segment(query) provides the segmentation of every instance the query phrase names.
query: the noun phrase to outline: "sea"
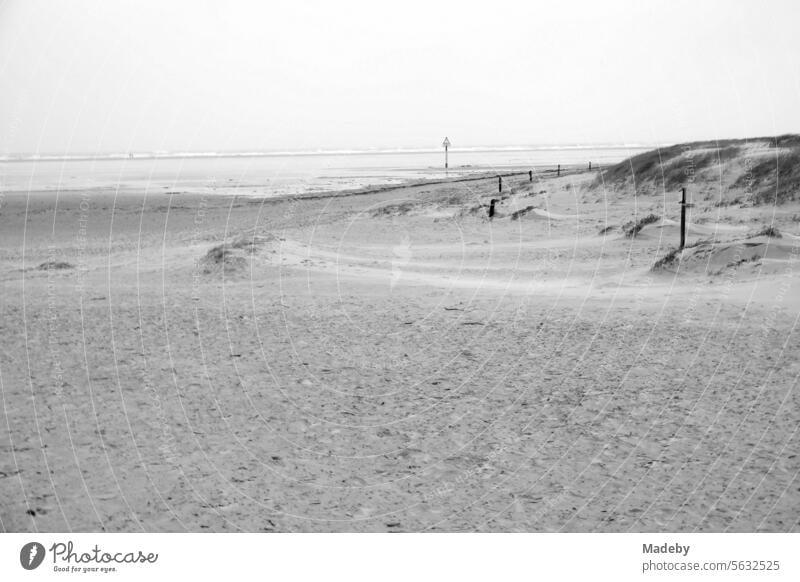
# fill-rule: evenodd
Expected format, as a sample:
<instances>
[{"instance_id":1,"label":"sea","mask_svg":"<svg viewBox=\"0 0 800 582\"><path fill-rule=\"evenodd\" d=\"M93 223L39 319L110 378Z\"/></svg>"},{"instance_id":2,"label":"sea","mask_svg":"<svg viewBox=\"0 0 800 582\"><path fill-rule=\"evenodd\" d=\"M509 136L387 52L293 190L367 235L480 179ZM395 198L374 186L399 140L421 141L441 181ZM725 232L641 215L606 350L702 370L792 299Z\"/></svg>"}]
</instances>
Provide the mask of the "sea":
<instances>
[{"instance_id":1,"label":"sea","mask_svg":"<svg viewBox=\"0 0 800 582\"><path fill-rule=\"evenodd\" d=\"M193 153L149 153L58 156L0 156L0 192L79 192L94 189L161 194L195 193L271 197L344 191L486 173L521 171L543 171L560 165L564 168L588 166L591 161L593 168L611 165L655 146L637 145L498 147L486 148L451 148L448 153L449 168L444 169L444 150L380 150L358 151Z\"/></svg>"}]
</instances>

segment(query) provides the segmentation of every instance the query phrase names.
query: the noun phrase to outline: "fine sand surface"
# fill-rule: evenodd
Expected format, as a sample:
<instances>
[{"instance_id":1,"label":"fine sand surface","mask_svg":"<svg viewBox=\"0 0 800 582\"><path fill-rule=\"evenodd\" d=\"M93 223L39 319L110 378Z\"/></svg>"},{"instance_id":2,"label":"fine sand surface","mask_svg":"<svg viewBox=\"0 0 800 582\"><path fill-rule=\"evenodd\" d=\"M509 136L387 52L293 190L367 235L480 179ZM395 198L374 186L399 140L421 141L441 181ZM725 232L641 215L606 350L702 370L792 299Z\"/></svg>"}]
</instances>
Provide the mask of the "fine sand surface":
<instances>
[{"instance_id":1,"label":"fine sand surface","mask_svg":"<svg viewBox=\"0 0 800 582\"><path fill-rule=\"evenodd\" d=\"M590 187L595 174L579 173L506 179L497 218L488 222L484 205L498 195L496 179L408 187L360 195L275 200L94 190L83 193L4 193L0 210L2 309L0 355L0 528L12 531L800 531L800 361L800 226L798 205L738 207L700 201L690 214L689 249L659 272L650 267L677 245L679 212L674 192L644 196ZM623 228L652 213L658 217L629 238ZM783 237L753 236L765 225L776 225Z\"/></svg>"}]
</instances>

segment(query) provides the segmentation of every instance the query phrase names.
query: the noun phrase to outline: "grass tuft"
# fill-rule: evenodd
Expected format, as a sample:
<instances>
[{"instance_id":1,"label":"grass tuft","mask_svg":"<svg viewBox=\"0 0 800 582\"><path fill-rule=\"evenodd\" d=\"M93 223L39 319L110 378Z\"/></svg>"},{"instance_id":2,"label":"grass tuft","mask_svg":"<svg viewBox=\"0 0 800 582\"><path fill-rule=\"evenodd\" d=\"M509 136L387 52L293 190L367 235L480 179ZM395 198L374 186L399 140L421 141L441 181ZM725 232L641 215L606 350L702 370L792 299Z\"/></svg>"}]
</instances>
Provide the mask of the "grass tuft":
<instances>
[{"instance_id":1,"label":"grass tuft","mask_svg":"<svg viewBox=\"0 0 800 582\"><path fill-rule=\"evenodd\" d=\"M654 214L650 214L633 223L633 221L626 223L623 227L623 233L628 238L635 238L641 230L647 225L654 223L660 220L660 217Z\"/></svg>"},{"instance_id":2,"label":"grass tuft","mask_svg":"<svg viewBox=\"0 0 800 582\"><path fill-rule=\"evenodd\" d=\"M528 206L524 208L513 212L510 216L511 221L517 220L529 212L534 209L534 206Z\"/></svg>"},{"instance_id":3,"label":"grass tuft","mask_svg":"<svg viewBox=\"0 0 800 582\"><path fill-rule=\"evenodd\" d=\"M782 238L782 235L778 229L773 226L769 225L764 227L759 231L755 233L748 236L747 238L754 238L760 236L765 236L773 238Z\"/></svg>"},{"instance_id":4,"label":"grass tuft","mask_svg":"<svg viewBox=\"0 0 800 582\"><path fill-rule=\"evenodd\" d=\"M60 270L71 269L75 266L67 262L55 261L50 260L41 264L37 268L40 270Z\"/></svg>"},{"instance_id":5,"label":"grass tuft","mask_svg":"<svg viewBox=\"0 0 800 582\"><path fill-rule=\"evenodd\" d=\"M666 270L671 270L680 259L681 250L679 248L675 248L667 253L664 257L656 261L651 269L652 272L658 272Z\"/></svg>"}]
</instances>

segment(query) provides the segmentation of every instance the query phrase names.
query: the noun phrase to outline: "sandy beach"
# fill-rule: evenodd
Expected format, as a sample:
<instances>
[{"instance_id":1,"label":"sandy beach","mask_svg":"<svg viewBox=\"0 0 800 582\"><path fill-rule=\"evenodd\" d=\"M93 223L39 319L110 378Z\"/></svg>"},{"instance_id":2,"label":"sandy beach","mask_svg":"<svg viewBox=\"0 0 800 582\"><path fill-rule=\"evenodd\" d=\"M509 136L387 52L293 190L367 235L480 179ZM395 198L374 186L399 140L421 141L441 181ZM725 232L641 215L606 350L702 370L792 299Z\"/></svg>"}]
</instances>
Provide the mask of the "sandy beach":
<instances>
[{"instance_id":1,"label":"sandy beach","mask_svg":"<svg viewBox=\"0 0 800 582\"><path fill-rule=\"evenodd\" d=\"M679 196L674 188L637 193L628 186L610 187L596 170L573 168L558 177L551 171L505 178L501 194L496 179L425 184L354 194L276 199L91 189L81 192L4 192L0 206L2 301L0 368L3 419L0 436L0 527L6 531L576 531L586 532L799 531L800 365L800 204L728 204L743 188L700 179L694 184L686 250L652 270L679 242ZM496 217L488 221L487 205L498 198Z\"/></svg>"}]
</instances>

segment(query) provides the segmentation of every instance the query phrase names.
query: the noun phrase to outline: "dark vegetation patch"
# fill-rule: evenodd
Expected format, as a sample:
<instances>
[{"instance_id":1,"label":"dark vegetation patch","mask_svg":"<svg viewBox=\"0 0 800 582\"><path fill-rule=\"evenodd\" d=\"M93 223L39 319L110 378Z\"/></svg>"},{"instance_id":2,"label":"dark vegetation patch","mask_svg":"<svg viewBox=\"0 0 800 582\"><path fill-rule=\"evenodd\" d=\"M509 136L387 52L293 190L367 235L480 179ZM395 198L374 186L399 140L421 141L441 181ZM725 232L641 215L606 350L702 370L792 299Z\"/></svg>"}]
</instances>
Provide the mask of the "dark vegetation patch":
<instances>
[{"instance_id":1,"label":"dark vegetation patch","mask_svg":"<svg viewBox=\"0 0 800 582\"><path fill-rule=\"evenodd\" d=\"M648 182L657 187L662 186L667 189L674 189L684 184L698 172L714 166L722 164L738 156L740 150L739 146L733 145L717 147L712 151L695 151L703 147L690 144L672 146L644 152L612 166L598 174L594 181L594 185L622 186L630 181L636 184Z\"/></svg>"},{"instance_id":2,"label":"dark vegetation patch","mask_svg":"<svg viewBox=\"0 0 800 582\"><path fill-rule=\"evenodd\" d=\"M510 217L512 221L517 220L534 209L534 206L528 206L518 210L511 213Z\"/></svg>"},{"instance_id":3,"label":"dark vegetation patch","mask_svg":"<svg viewBox=\"0 0 800 582\"><path fill-rule=\"evenodd\" d=\"M734 187L743 188L754 204L781 204L799 199L800 185L800 148L794 151L786 151L765 157L744 171L734 184Z\"/></svg>"},{"instance_id":4,"label":"dark vegetation patch","mask_svg":"<svg viewBox=\"0 0 800 582\"><path fill-rule=\"evenodd\" d=\"M700 152L691 156L687 155L675 160L663 173L663 187L668 190L675 190L685 185L693 178L696 173L711 168L723 169L721 165L739 156L740 149L736 146L729 146L712 151ZM658 184L658 175L654 179Z\"/></svg>"},{"instance_id":5,"label":"dark vegetation patch","mask_svg":"<svg viewBox=\"0 0 800 582\"><path fill-rule=\"evenodd\" d=\"M693 182L699 184L710 183L714 169L718 168L720 172L736 172L730 177L733 181L732 189L743 189L746 193L744 199L732 192L733 201L723 200L717 201L717 207L738 204L781 204L800 199L800 135L788 134L779 136L732 140L702 141L660 148L639 154L600 171L592 183L592 187L607 187L619 189L633 186L636 194L657 191L661 189L674 190ZM742 147L747 145L760 145L766 153L772 148L773 153L753 160L753 165L748 165L748 159ZM732 165L727 163L738 158L745 163Z\"/></svg>"},{"instance_id":6,"label":"dark vegetation patch","mask_svg":"<svg viewBox=\"0 0 800 582\"><path fill-rule=\"evenodd\" d=\"M226 273L232 273L246 266L247 260L237 252L231 244L223 244L211 248L206 254L201 261L203 268L203 273L208 274L222 270Z\"/></svg>"},{"instance_id":7,"label":"dark vegetation patch","mask_svg":"<svg viewBox=\"0 0 800 582\"><path fill-rule=\"evenodd\" d=\"M663 257L654 263L651 272L670 271L677 271L679 266L684 265L683 270L688 272L703 273L713 276L723 275L727 270L736 269L743 265L750 263L757 263L763 259L769 246L762 243L757 243L740 241L733 243L723 243L710 239L705 239L686 246L684 254L677 248L671 250Z\"/></svg>"},{"instance_id":8,"label":"dark vegetation patch","mask_svg":"<svg viewBox=\"0 0 800 582\"><path fill-rule=\"evenodd\" d=\"M437 203L441 206L454 206L461 205L464 201L464 196L456 194L453 194L439 199L438 198Z\"/></svg>"},{"instance_id":9,"label":"dark vegetation patch","mask_svg":"<svg viewBox=\"0 0 800 582\"><path fill-rule=\"evenodd\" d=\"M742 198L738 196L730 199L724 199L718 200L712 205L715 207L722 207L733 206L738 205L742 203Z\"/></svg>"},{"instance_id":10,"label":"dark vegetation patch","mask_svg":"<svg viewBox=\"0 0 800 582\"><path fill-rule=\"evenodd\" d=\"M718 241L712 237L707 239L701 239L694 242L685 246L685 248L693 248L697 247L706 246L710 247Z\"/></svg>"},{"instance_id":11,"label":"dark vegetation patch","mask_svg":"<svg viewBox=\"0 0 800 582\"><path fill-rule=\"evenodd\" d=\"M682 255L680 247L672 249L660 259L656 261L651 268L651 272L659 272L667 270L675 270L675 267L679 264L682 259ZM699 240L690 245L686 245L684 249L690 249L700 247L707 247L707 253L713 248L713 241L709 239L705 239L703 240Z\"/></svg>"},{"instance_id":12,"label":"dark vegetation patch","mask_svg":"<svg viewBox=\"0 0 800 582\"><path fill-rule=\"evenodd\" d=\"M654 214L650 214L634 222L635 221L631 221L622 226L623 232L627 238L635 238L641 230L647 225L654 223L660 220L660 217Z\"/></svg>"},{"instance_id":13,"label":"dark vegetation patch","mask_svg":"<svg viewBox=\"0 0 800 582\"><path fill-rule=\"evenodd\" d=\"M768 146L772 148L800 148L800 135L794 134L787 134L767 139Z\"/></svg>"},{"instance_id":14,"label":"dark vegetation patch","mask_svg":"<svg viewBox=\"0 0 800 582\"><path fill-rule=\"evenodd\" d=\"M254 236L243 236L233 241L229 246L232 249L239 249L251 254L257 252L260 247L269 242L275 240L275 237L268 235L256 235Z\"/></svg>"},{"instance_id":15,"label":"dark vegetation patch","mask_svg":"<svg viewBox=\"0 0 800 582\"><path fill-rule=\"evenodd\" d=\"M600 230L598 234L602 236L614 230L616 227L612 225L610 225L600 229Z\"/></svg>"},{"instance_id":16,"label":"dark vegetation patch","mask_svg":"<svg viewBox=\"0 0 800 582\"><path fill-rule=\"evenodd\" d=\"M383 206L378 208L373 211L372 215L376 217L407 215L413 211L418 205L418 203L414 201L407 201L399 203Z\"/></svg>"},{"instance_id":17,"label":"dark vegetation patch","mask_svg":"<svg viewBox=\"0 0 800 582\"><path fill-rule=\"evenodd\" d=\"M207 262L218 264L222 263L226 260L226 255L229 255L231 251L228 245L219 245L210 249L206 254L204 258Z\"/></svg>"},{"instance_id":18,"label":"dark vegetation patch","mask_svg":"<svg viewBox=\"0 0 800 582\"><path fill-rule=\"evenodd\" d=\"M470 217L475 215L479 215L485 213L488 206L483 204L478 203L463 207L457 212L455 216L456 218L465 217Z\"/></svg>"},{"instance_id":19,"label":"dark vegetation patch","mask_svg":"<svg viewBox=\"0 0 800 582\"><path fill-rule=\"evenodd\" d=\"M743 257L737 260L729 262L725 265L725 269L732 268L736 268L740 266L749 262L756 262L762 259L763 257L757 254L749 257ZM725 270L723 268L712 274L719 275Z\"/></svg>"},{"instance_id":20,"label":"dark vegetation patch","mask_svg":"<svg viewBox=\"0 0 800 582\"><path fill-rule=\"evenodd\" d=\"M755 233L748 236L747 238L754 238L760 236L765 236L773 238L782 238L782 235L778 229L773 226L769 225L764 227L759 231Z\"/></svg>"},{"instance_id":21,"label":"dark vegetation patch","mask_svg":"<svg viewBox=\"0 0 800 582\"><path fill-rule=\"evenodd\" d=\"M679 264L681 251L678 247L670 251L663 257L655 262L651 270L653 272L660 272L666 270L672 270L678 262Z\"/></svg>"},{"instance_id":22,"label":"dark vegetation patch","mask_svg":"<svg viewBox=\"0 0 800 582\"><path fill-rule=\"evenodd\" d=\"M231 241L217 245L208 250L200 260L203 274L207 274L222 271L228 274L244 269L248 263L247 255L255 255L261 247L280 239L270 234L256 234L256 231L252 230L248 233L243 233Z\"/></svg>"},{"instance_id":23,"label":"dark vegetation patch","mask_svg":"<svg viewBox=\"0 0 800 582\"><path fill-rule=\"evenodd\" d=\"M36 269L49 271L50 270L60 270L73 269L75 266L67 262L57 261L52 261L52 260L40 264Z\"/></svg>"},{"instance_id":24,"label":"dark vegetation patch","mask_svg":"<svg viewBox=\"0 0 800 582\"><path fill-rule=\"evenodd\" d=\"M639 178L649 174L675 157L680 154L680 146L671 146L666 148L660 148L642 153L622 161L606 169L599 173L595 180L595 185L610 184L614 184L625 182L629 177L633 176Z\"/></svg>"}]
</instances>

